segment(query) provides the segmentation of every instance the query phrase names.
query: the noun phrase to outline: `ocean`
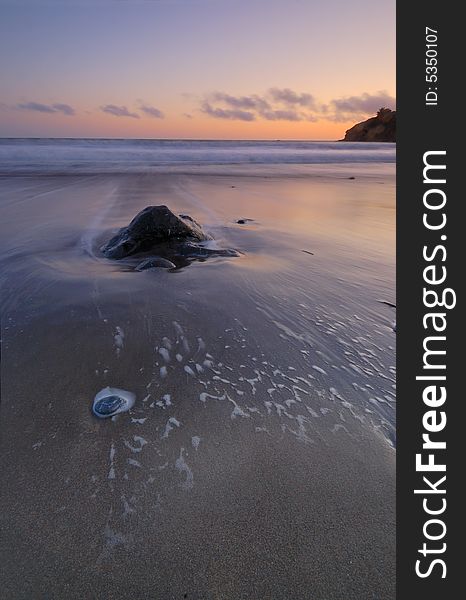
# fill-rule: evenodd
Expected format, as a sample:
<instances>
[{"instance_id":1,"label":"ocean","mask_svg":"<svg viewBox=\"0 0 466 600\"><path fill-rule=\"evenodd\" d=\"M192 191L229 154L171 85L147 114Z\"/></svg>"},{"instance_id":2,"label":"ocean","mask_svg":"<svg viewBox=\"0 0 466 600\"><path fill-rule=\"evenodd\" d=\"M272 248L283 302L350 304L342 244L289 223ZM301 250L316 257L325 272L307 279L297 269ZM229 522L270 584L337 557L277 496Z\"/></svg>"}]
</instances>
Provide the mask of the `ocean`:
<instances>
[{"instance_id":1,"label":"ocean","mask_svg":"<svg viewBox=\"0 0 466 600\"><path fill-rule=\"evenodd\" d=\"M388 143L353 143L310 141L212 141L186 140L56 139L38 138L34 139L0 139L0 173L25 172L62 172L85 173L142 172L182 168L193 168L211 165L298 165L352 163L394 163L396 158L396 145Z\"/></svg>"}]
</instances>

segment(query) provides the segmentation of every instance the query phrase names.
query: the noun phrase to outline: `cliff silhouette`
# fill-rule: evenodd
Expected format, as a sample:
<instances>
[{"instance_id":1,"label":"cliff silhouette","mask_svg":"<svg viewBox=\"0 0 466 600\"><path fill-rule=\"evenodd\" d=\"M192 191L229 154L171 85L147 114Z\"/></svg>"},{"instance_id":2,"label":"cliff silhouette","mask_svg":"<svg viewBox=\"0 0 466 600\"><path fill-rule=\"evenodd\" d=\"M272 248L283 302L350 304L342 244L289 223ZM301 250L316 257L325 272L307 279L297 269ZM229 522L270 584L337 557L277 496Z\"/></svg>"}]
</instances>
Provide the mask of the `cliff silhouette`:
<instances>
[{"instance_id":1,"label":"cliff silhouette","mask_svg":"<svg viewBox=\"0 0 466 600\"><path fill-rule=\"evenodd\" d=\"M396 112L386 108L381 108L375 116L355 125L346 131L343 141L356 142L396 142Z\"/></svg>"}]
</instances>

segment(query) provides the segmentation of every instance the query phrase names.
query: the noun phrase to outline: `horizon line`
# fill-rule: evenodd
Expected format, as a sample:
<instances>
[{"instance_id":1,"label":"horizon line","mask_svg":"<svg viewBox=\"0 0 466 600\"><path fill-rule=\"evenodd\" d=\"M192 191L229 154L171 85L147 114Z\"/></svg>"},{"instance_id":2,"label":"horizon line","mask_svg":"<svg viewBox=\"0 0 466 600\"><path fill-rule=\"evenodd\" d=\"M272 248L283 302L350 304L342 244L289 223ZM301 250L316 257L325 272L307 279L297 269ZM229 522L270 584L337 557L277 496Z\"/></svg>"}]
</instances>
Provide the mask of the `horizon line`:
<instances>
[{"instance_id":1,"label":"horizon line","mask_svg":"<svg viewBox=\"0 0 466 600\"><path fill-rule=\"evenodd\" d=\"M137 141L233 141L239 142L242 141L259 141L282 142L298 141L305 142L332 142L343 141L340 139L297 138L215 138L163 137L157 138L147 137L98 137L82 136L78 137L64 136L4 136L0 135L0 140L38 140L42 139L49 140L91 140L114 141L126 141L130 140Z\"/></svg>"}]
</instances>

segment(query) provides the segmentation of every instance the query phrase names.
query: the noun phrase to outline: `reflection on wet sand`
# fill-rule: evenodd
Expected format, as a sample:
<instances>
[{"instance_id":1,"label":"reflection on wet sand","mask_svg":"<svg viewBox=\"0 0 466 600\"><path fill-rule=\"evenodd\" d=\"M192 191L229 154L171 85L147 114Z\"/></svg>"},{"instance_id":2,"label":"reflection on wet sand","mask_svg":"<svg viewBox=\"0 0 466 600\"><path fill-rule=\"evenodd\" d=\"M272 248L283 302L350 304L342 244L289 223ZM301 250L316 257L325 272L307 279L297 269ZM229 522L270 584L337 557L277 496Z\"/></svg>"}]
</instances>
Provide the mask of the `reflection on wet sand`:
<instances>
[{"instance_id":1,"label":"reflection on wet sand","mask_svg":"<svg viewBox=\"0 0 466 600\"><path fill-rule=\"evenodd\" d=\"M392 324L394 300L394 180L392 166L352 167L306 171L294 177L262 177L259 172L237 175L128 175L10 178L3 189L2 266L4 270L1 468L10 485L1 487L7 546L6 590L17 590L18 573L26 573L22 593L74 597L120 597L257 598L372 599L393 599L394 547L395 342ZM174 270L154 269L138 272L102 257L97 248L145 205L168 204L173 211L192 214L221 245L242 251L237 259L217 257ZM95 419L91 410L94 396L108 386L136 394L131 410L108 419ZM69 579L72 572L86 573L86 577Z\"/></svg>"}]
</instances>

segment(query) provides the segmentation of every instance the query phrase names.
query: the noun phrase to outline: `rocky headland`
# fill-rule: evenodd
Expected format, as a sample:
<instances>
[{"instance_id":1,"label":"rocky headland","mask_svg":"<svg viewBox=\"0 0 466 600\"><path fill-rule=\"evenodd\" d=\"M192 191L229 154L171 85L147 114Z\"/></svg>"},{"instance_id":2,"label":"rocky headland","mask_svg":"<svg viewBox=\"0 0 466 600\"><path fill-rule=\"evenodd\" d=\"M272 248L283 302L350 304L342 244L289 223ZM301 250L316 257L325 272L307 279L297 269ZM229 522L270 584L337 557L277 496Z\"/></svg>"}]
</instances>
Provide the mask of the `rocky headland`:
<instances>
[{"instance_id":1,"label":"rocky headland","mask_svg":"<svg viewBox=\"0 0 466 600\"><path fill-rule=\"evenodd\" d=\"M396 112L386 108L381 108L375 116L355 125L346 131L343 141L354 142L396 142Z\"/></svg>"}]
</instances>

